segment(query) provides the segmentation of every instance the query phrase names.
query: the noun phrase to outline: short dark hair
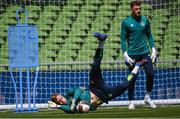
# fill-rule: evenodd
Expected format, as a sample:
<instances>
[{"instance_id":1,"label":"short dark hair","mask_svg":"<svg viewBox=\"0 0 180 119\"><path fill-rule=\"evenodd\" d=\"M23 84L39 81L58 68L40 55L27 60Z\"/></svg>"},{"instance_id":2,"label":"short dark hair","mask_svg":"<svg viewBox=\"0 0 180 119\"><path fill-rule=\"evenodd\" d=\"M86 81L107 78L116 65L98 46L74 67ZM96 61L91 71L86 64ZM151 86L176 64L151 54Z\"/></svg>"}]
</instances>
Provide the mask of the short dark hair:
<instances>
[{"instance_id":1,"label":"short dark hair","mask_svg":"<svg viewBox=\"0 0 180 119\"><path fill-rule=\"evenodd\" d=\"M140 6L142 4L138 1L132 1L130 4L131 9L134 5Z\"/></svg>"}]
</instances>

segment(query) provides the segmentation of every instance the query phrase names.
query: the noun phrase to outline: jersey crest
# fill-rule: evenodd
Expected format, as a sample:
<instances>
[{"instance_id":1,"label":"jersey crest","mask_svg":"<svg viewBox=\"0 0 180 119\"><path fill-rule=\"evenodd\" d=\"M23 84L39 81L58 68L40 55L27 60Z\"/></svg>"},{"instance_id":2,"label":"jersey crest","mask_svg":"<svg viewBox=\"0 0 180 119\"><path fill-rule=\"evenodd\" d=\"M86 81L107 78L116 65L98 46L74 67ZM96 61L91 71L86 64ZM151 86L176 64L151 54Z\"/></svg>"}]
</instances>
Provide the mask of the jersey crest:
<instances>
[{"instance_id":1,"label":"jersey crest","mask_svg":"<svg viewBox=\"0 0 180 119\"><path fill-rule=\"evenodd\" d=\"M145 26L145 22L141 22L141 26L144 27Z\"/></svg>"},{"instance_id":2,"label":"jersey crest","mask_svg":"<svg viewBox=\"0 0 180 119\"><path fill-rule=\"evenodd\" d=\"M135 24L130 24L131 27L135 26L133 25Z\"/></svg>"}]
</instances>

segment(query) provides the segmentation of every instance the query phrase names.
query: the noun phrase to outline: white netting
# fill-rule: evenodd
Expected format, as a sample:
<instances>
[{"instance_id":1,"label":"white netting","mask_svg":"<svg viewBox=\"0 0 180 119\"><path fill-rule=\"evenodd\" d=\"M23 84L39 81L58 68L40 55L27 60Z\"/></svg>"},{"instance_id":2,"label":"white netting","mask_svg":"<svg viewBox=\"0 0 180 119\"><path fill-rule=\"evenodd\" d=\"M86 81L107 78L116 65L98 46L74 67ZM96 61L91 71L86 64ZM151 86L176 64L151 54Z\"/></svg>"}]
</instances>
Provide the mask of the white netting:
<instances>
[{"instance_id":1,"label":"white netting","mask_svg":"<svg viewBox=\"0 0 180 119\"><path fill-rule=\"evenodd\" d=\"M28 23L38 26L39 40L39 71L38 80L36 88L36 102L40 104L42 103L46 103L52 93L64 93L65 89L70 88L68 87L82 86L88 87L88 80L90 65L92 62L97 44L96 40L91 36L95 32L101 32L109 35L105 45L104 56L102 62L103 75L108 84L113 85L122 82L122 78L125 78L128 72L124 62L123 54L120 45L120 25L123 19L130 14L129 7L130 0L26 0L25 7L29 12L29 19ZM148 16L151 23L151 27L158 53L158 62L155 68L155 77L154 86L151 98L157 100L157 103L164 103L163 99L180 99L180 56L179 52L180 48L180 6L179 0L142 0L142 14ZM15 25L17 22L15 16L16 10L23 6L19 0L2 0L0 3L0 78L0 104L4 105L15 104L14 88L10 77L8 59L8 53L7 30L9 25ZM138 79L136 83L135 98L137 100L143 100L145 91L145 77L144 72L142 69L138 75ZM120 100L127 101L127 92L121 96L115 99L118 103ZM26 80L23 81L23 89L26 93ZM32 79L33 81L35 73L33 69L31 72ZM25 100L23 101L27 102L27 95L24 93ZM18 75L15 71L16 77L14 77L18 80ZM22 74L25 80L26 74Z\"/></svg>"}]
</instances>

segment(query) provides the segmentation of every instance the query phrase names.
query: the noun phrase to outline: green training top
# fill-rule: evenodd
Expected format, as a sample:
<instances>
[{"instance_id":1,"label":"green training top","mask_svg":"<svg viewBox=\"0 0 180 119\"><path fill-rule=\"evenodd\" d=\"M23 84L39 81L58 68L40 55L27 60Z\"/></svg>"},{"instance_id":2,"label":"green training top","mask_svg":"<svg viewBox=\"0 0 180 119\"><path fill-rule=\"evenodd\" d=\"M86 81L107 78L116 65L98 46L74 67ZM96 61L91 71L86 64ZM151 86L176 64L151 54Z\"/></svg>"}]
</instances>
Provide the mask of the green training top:
<instances>
[{"instance_id":1,"label":"green training top","mask_svg":"<svg viewBox=\"0 0 180 119\"><path fill-rule=\"evenodd\" d=\"M148 53L150 52L149 48L150 45L151 49L153 47L155 47L154 42L154 40L151 33L150 24L148 18L144 16L139 16L141 17L136 18L132 16L129 16L123 20L121 26L121 45L123 53L126 51L128 52L128 55L139 55L143 54ZM149 42L149 46L148 45Z\"/></svg>"},{"instance_id":2,"label":"green training top","mask_svg":"<svg viewBox=\"0 0 180 119\"><path fill-rule=\"evenodd\" d=\"M67 90L66 89L66 93L65 97L67 100L67 104L65 105L61 105L60 104L59 109L63 110L63 111L68 113L72 113L74 111L71 111L70 106L72 102L72 99L75 99L76 101L75 105L77 106L78 104L78 102L83 101L85 101L89 106L90 104L91 97L90 95L90 91L88 89L80 88L71 88Z\"/></svg>"}]
</instances>

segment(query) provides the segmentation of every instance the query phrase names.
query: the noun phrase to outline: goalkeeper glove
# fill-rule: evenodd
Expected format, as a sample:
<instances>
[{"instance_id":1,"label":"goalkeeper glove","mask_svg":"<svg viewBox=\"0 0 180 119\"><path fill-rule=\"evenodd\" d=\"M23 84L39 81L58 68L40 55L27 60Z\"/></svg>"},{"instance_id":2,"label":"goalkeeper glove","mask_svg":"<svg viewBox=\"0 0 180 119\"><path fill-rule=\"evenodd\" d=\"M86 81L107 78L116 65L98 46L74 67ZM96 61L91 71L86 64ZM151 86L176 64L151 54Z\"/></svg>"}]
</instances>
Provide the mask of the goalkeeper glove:
<instances>
[{"instance_id":1,"label":"goalkeeper glove","mask_svg":"<svg viewBox=\"0 0 180 119\"><path fill-rule=\"evenodd\" d=\"M48 101L48 106L49 108L53 108L53 109L57 108L57 104L52 101Z\"/></svg>"},{"instance_id":2,"label":"goalkeeper glove","mask_svg":"<svg viewBox=\"0 0 180 119\"><path fill-rule=\"evenodd\" d=\"M157 54L155 47L152 48L151 60L152 58L152 63L155 63L156 62Z\"/></svg>"},{"instance_id":3,"label":"goalkeeper glove","mask_svg":"<svg viewBox=\"0 0 180 119\"><path fill-rule=\"evenodd\" d=\"M128 62L132 67L133 65L133 64L135 61L130 57L129 56L127 52L128 51L124 52L124 57L126 62Z\"/></svg>"},{"instance_id":4,"label":"goalkeeper glove","mask_svg":"<svg viewBox=\"0 0 180 119\"><path fill-rule=\"evenodd\" d=\"M74 99L72 99L72 102L70 106L71 111L75 111L75 104L76 100Z\"/></svg>"}]
</instances>

